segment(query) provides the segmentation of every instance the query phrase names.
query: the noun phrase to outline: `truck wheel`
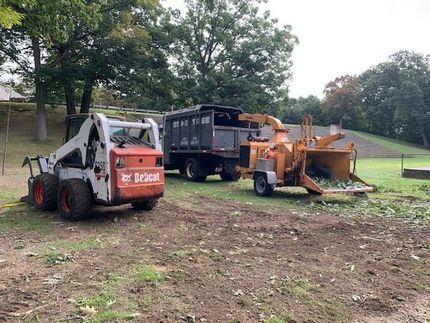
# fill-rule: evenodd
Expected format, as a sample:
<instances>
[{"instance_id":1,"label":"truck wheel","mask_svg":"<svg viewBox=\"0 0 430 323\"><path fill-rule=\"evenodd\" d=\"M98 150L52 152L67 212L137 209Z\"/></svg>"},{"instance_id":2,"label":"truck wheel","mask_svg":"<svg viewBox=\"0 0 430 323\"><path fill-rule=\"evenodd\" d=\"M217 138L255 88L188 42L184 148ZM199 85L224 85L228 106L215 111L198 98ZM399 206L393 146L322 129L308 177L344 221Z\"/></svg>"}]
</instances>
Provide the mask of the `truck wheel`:
<instances>
[{"instance_id":1,"label":"truck wheel","mask_svg":"<svg viewBox=\"0 0 430 323\"><path fill-rule=\"evenodd\" d=\"M135 202L131 203L133 209L136 210L144 210L149 211L153 209L157 203L157 200L151 200L153 201Z\"/></svg>"},{"instance_id":2,"label":"truck wheel","mask_svg":"<svg viewBox=\"0 0 430 323\"><path fill-rule=\"evenodd\" d=\"M257 196L268 196L272 195L273 191L273 185L269 184L267 180L267 177L263 174L258 174L254 180L254 190Z\"/></svg>"},{"instance_id":3,"label":"truck wheel","mask_svg":"<svg viewBox=\"0 0 430 323\"><path fill-rule=\"evenodd\" d=\"M201 182L205 181L207 176L199 176L198 173L198 166L197 161L193 158L188 158L185 163L185 176L188 181Z\"/></svg>"},{"instance_id":4,"label":"truck wheel","mask_svg":"<svg viewBox=\"0 0 430 323\"><path fill-rule=\"evenodd\" d=\"M57 207L56 197L57 193L57 179L53 174L44 173L36 176L33 182L31 192L31 201L37 210L44 211L54 211Z\"/></svg>"},{"instance_id":5,"label":"truck wheel","mask_svg":"<svg viewBox=\"0 0 430 323\"><path fill-rule=\"evenodd\" d=\"M222 180L225 181L237 181L239 180L241 176L240 172L236 172L232 173L227 172L224 170L222 170L220 174L219 174Z\"/></svg>"},{"instance_id":6,"label":"truck wheel","mask_svg":"<svg viewBox=\"0 0 430 323\"><path fill-rule=\"evenodd\" d=\"M57 199L58 208L60 211L62 217L67 220L78 220L83 219L88 217L88 213L91 208L91 195L90 190L87 184L83 181L79 179L69 179L61 182L58 192Z\"/></svg>"}]
</instances>

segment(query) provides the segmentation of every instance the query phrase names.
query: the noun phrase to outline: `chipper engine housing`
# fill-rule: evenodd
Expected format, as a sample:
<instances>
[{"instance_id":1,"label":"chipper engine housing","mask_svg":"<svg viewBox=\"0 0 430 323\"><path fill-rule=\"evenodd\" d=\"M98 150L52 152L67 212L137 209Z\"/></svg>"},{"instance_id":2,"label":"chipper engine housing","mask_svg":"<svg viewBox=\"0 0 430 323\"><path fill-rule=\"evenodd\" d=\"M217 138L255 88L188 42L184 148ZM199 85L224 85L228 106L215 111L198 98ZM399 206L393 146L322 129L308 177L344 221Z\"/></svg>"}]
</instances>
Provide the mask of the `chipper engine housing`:
<instances>
[{"instance_id":1,"label":"chipper engine housing","mask_svg":"<svg viewBox=\"0 0 430 323\"><path fill-rule=\"evenodd\" d=\"M344 149L336 149L329 146L331 142L344 138L344 133L336 132L324 137L312 136L312 117L308 115L303 118L300 138L292 142L287 138L288 131L278 119L267 115L257 114L241 114L239 119L271 126L274 133L272 140L268 138L250 136L247 140L240 142L240 153L239 170L243 178L250 178L254 180L254 190L257 195L268 196L272 194L274 187L291 186L300 186L306 188L309 193L318 194L341 193L357 193L370 192L374 189L355 175L355 166L357 153L352 142L348 142ZM322 187L319 182L332 181L347 183L351 185L339 185L342 187Z\"/></svg>"},{"instance_id":2,"label":"chipper engine housing","mask_svg":"<svg viewBox=\"0 0 430 323\"><path fill-rule=\"evenodd\" d=\"M112 205L132 204L133 208L149 210L153 208L158 200L164 193L164 181L163 156L159 140L158 126L151 118L146 118L141 122L127 122L121 117L108 117L99 113L70 115L66 117L66 133L63 146L48 156L26 157L22 166L29 165L31 174L28 181L29 191L28 199L38 210L53 210L58 208L64 218L76 220L87 216L93 204ZM34 175L32 161L37 161L40 174Z\"/></svg>"}]
</instances>

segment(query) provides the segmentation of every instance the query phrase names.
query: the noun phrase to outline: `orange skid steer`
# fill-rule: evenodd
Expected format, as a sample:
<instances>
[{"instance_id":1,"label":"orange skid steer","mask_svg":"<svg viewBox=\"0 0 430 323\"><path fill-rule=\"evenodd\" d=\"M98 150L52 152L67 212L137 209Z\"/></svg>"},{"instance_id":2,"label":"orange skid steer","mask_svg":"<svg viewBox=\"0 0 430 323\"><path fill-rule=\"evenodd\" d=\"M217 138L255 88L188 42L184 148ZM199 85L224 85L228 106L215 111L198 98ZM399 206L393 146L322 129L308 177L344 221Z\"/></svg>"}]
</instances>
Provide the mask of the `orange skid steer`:
<instances>
[{"instance_id":1,"label":"orange skid steer","mask_svg":"<svg viewBox=\"0 0 430 323\"><path fill-rule=\"evenodd\" d=\"M312 136L312 118L309 114L302 119L300 138L295 141L290 141L287 136L288 131L278 118L261 114L240 114L239 120L254 122L271 126L274 133L271 142L269 138L248 136L247 140L240 142L240 151L239 170L243 178L254 179L254 192L260 196L271 196L275 187L290 186L297 186L304 187L310 194L355 193L361 193L370 192L374 189L358 177L355 173L355 168L357 152L352 142L348 142L344 149L336 149L330 146L331 142L344 138L344 133L336 131L325 137ZM340 186L321 185L336 181Z\"/></svg>"},{"instance_id":2,"label":"orange skid steer","mask_svg":"<svg viewBox=\"0 0 430 323\"><path fill-rule=\"evenodd\" d=\"M115 117L108 117L99 113L70 115L66 117L66 134L63 145L48 156L26 157L22 166L29 165L30 169L30 177L28 181L29 193L27 200L39 210L54 210L58 208L61 214L65 219L74 220L81 219L87 216L93 204L112 205L119 205L130 203L134 209L143 210L151 210L164 192L164 180L163 157L159 140L158 126L151 118L146 118L141 122L126 122L123 118ZM32 161L38 162L39 174L33 173Z\"/></svg>"}]
</instances>

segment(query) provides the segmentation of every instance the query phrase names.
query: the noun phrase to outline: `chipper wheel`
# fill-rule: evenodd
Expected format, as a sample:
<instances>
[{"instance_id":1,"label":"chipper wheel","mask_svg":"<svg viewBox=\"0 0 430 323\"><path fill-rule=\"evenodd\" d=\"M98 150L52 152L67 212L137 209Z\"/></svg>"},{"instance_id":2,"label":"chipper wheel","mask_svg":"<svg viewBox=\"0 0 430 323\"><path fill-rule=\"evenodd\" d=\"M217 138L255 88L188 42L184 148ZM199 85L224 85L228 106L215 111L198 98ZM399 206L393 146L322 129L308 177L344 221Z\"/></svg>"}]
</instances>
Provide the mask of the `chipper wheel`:
<instances>
[{"instance_id":1,"label":"chipper wheel","mask_svg":"<svg viewBox=\"0 0 430 323\"><path fill-rule=\"evenodd\" d=\"M59 188L57 198L58 209L59 209L62 217L67 220L79 220L88 217L88 213L91 208L91 194L87 184L83 181L79 179L68 179L61 182Z\"/></svg>"},{"instance_id":2,"label":"chipper wheel","mask_svg":"<svg viewBox=\"0 0 430 323\"><path fill-rule=\"evenodd\" d=\"M56 197L57 193L57 180L55 176L47 173L43 173L35 177L32 185L30 195L31 201L37 210L44 211L54 211L57 207Z\"/></svg>"},{"instance_id":3,"label":"chipper wheel","mask_svg":"<svg viewBox=\"0 0 430 323\"><path fill-rule=\"evenodd\" d=\"M136 202L131 203L133 209L136 210L144 210L149 211L153 209L157 203L157 200L150 200L152 201Z\"/></svg>"},{"instance_id":4,"label":"chipper wheel","mask_svg":"<svg viewBox=\"0 0 430 323\"><path fill-rule=\"evenodd\" d=\"M272 195L274 189L273 185L269 184L267 180L267 176L263 174L257 174L254 180L254 190L257 196L268 196Z\"/></svg>"}]
</instances>

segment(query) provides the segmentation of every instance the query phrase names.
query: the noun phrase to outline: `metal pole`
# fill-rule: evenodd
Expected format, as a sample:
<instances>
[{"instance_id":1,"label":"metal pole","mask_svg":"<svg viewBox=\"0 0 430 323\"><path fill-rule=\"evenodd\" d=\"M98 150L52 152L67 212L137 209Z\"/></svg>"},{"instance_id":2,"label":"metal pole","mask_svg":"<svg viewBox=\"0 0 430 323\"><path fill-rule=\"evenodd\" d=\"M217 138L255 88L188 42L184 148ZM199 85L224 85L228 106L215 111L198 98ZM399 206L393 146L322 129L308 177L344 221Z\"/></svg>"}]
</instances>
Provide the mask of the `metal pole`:
<instances>
[{"instance_id":1,"label":"metal pole","mask_svg":"<svg viewBox=\"0 0 430 323\"><path fill-rule=\"evenodd\" d=\"M401 175L403 178L404 163L404 155L402 152L401 157Z\"/></svg>"},{"instance_id":2,"label":"metal pole","mask_svg":"<svg viewBox=\"0 0 430 323\"><path fill-rule=\"evenodd\" d=\"M5 164L7 153L7 148L9 131L10 117L11 107L9 104L8 114L7 118L6 131L4 147L3 153L2 170L2 175L5 175Z\"/></svg>"}]
</instances>

